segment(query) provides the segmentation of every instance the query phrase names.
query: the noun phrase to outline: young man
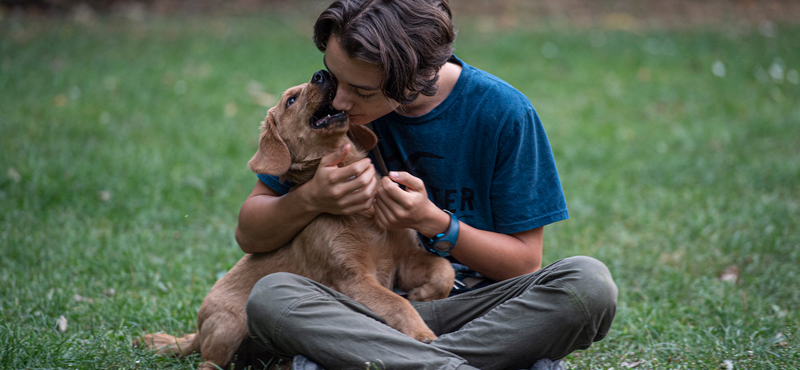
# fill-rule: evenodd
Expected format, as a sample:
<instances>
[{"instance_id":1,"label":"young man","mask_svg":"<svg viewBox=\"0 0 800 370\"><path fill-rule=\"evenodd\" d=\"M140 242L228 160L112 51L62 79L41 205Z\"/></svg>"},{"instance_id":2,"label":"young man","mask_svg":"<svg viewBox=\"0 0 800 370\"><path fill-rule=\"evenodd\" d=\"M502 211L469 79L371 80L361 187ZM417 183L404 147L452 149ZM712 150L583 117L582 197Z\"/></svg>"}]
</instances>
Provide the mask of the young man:
<instances>
[{"instance_id":1,"label":"young man","mask_svg":"<svg viewBox=\"0 0 800 370\"><path fill-rule=\"evenodd\" d=\"M457 59L453 54L454 33L448 3L434 0L337 0L319 16L314 28L314 42L323 53L325 66L338 82L333 107L346 112L352 124L372 124L389 174L378 182L371 159L338 168L350 148L325 156L312 180L291 192L275 178L262 175L240 211L237 240L245 252L266 252L282 247L320 213L351 214L373 208L379 221L389 228L415 228L434 252L451 259L460 276L474 289L443 300L412 303L439 338L430 344L420 343L383 324L382 319L348 297L302 277L289 274L272 274L259 281L248 302L248 320L252 338L278 356L297 357L296 366L309 358L326 369L359 368L370 362L387 369L525 369L541 359L557 360L606 336L615 315L617 289L606 266L590 257L569 257L542 268L543 226L569 217L548 139L535 110L526 97L506 83Z\"/></svg>"}]
</instances>

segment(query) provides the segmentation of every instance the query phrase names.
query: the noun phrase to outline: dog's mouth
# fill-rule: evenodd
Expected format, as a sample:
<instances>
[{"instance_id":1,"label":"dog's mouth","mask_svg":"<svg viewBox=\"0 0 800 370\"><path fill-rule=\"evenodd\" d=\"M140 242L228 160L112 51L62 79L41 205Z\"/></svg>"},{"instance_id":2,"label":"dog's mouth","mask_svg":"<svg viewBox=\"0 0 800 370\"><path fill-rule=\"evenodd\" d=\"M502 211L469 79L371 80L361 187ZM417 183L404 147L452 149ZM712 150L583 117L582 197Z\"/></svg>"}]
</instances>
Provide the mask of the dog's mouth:
<instances>
[{"instance_id":1,"label":"dog's mouth","mask_svg":"<svg viewBox=\"0 0 800 370\"><path fill-rule=\"evenodd\" d=\"M329 127L334 124L340 124L345 122L347 118L345 112L335 110L331 105L327 105L314 112L309 122L312 129L324 129Z\"/></svg>"},{"instance_id":2,"label":"dog's mouth","mask_svg":"<svg viewBox=\"0 0 800 370\"><path fill-rule=\"evenodd\" d=\"M334 124L338 126L344 126L341 124L346 121L347 117L345 112L336 110L331 104L335 94L335 89L329 89L323 100L320 104L320 108L314 112L309 121L310 127L313 129L324 129L329 127Z\"/></svg>"}]
</instances>

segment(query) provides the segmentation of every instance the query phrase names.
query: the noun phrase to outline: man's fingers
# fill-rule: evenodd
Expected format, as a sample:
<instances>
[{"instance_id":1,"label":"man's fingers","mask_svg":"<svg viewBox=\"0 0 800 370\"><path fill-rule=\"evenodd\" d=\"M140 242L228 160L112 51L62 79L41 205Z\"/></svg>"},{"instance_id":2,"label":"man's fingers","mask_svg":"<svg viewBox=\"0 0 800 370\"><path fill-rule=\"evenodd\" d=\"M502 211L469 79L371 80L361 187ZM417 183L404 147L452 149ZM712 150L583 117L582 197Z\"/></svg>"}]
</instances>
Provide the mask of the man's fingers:
<instances>
[{"instance_id":1,"label":"man's fingers","mask_svg":"<svg viewBox=\"0 0 800 370\"><path fill-rule=\"evenodd\" d=\"M387 177L381 178L381 190L380 194L386 202L392 202L396 203L405 208L409 208L412 206L407 198L409 195L407 192L400 188L398 184L391 181L391 179Z\"/></svg>"},{"instance_id":2,"label":"man's fingers","mask_svg":"<svg viewBox=\"0 0 800 370\"><path fill-rule=\"evenodd\" d=\"M320 166L323 167L333 166L337 166L346 158L349 153L351 148L351 144L347 144L338 150L328 154L322 157L320 161Z\"/></svg>"},{"instance_id":3,"label":"man's fingers","mask_svg":"<svg viewBox=\"0 0 800 370\"><path fill-rule=\"evenodd\" d=\"M342 199L342 205L343 203L342 212L344 214L353 214L367 211L371 212L375 201L374 191L375 183L371 183L365 188L350 194Z\"/></svg>"},{"instance_id":4,"label":"man's fingers","mask_svg":"<svg viewBox=\"0 0 800 370\"><path fill-rule=\"evenodd\" d=\"M347 193L341 199L341 204L345 207L354 204L359 204L370 200L374 197L375 189L377 185L377 181L373 176L373 180L362 186L356 187L349 183L344 184L341 186L347 186L342 190Z\"/></svg>"},{"instance_id":5,"label":"man's fingers","mask_svg":"<svg viewBox=\"0 0 800 370\"><path fill-rule=\"evenodd\" d=\"M336 167L326 167L331 169L330 178L331 182L338 183L348 181L352 181L360 177L373 167L370 158L366 158L359 161L343 167L338 168ZM370 175L375 176L374 168Z\"/></svg>"},{"instance_id":6,"label":"man's fingers","mask_svg":"<svg viewBox=\"0 0 800 370\"><path fill-rule=\"evenodd\" d=\"M419 191L424 189L424 182L420 179L404 171L391 171L388 177L393 181L403 185L407 188L414 191Z\"/></svg>"},{"instance_id":7,"label":"man's fingers","mask_svg":"<svg viewBox=\"0 0 800 370\"><path fill-rule=\"evenodd\" d=\"M370 211L371 207L371 201L366 201L368 202L364 202L347 207L343 209L341 214L346 215L350 215L359 213L367 211Z\"/></svg>"},{"instance_id":8,"label":"man's fingers","mask_svg":"<svg viewBox=\"0 0 800 370\"><path fill-rule=\"evenodd\" d=\"M369 195L371 197L369 198L374 198L378 184L378 181L374 174L368 178L370 178L370 180L366 186L358 191L359 192L363 192ZM363 176L367 176L369 171L368 171L363 174ZM374 172L374 167L373 170Z\"/></svg>"},{"instance_id":9,"label":"man's fingers","mask_svg":"<svg viewBox=\"0 0 800 370\"><path fill-rule=\"evenodd\" d=\"M387 218L390 213L388 207L380 197L376 197L374 205L376 215L380 223L386 227L388 227L390 223Z\"/></svg>"},{"instance_id":10,"label":"man's fingers","mask_svg":"<svg viewBox=\"0 0 800 370\"><path fill-rule=\"evenodd\" d=\"M341 173L337 172L330 181L338 188L337 193L343 196L360 190L367 187L372 183L377 181L374 167L368 164L365 171L357 172L353 175L348 176L353 169L348 168L351 166L335 170L338 171L342 171Z\"/></svg>"}]
</instances>

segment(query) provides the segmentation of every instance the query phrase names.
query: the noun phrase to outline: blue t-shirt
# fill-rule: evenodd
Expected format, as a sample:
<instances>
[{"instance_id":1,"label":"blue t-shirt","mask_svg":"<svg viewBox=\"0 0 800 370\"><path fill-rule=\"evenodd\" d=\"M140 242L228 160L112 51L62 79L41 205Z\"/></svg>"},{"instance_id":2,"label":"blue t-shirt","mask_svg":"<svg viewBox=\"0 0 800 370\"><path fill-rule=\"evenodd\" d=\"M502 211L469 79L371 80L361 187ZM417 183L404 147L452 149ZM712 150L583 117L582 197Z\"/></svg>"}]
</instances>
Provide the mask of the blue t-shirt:
<instances>
[{"instance_id":1,"label":"blue t-shirt","mask_svg":"<svg viewBox=\"0 0 800 370\"><path fill-rule=\"evenodd\" d=\"M374 121L372 127L379 140L379 148L389 170L408 172L424 181L429 197L438 207L449 210L463 222L478 229L507 234L529 230L568 218L567 208L550 145L537 113L528 98L507 83L486 72L470 66L454 57L450 60L462 65L462 72L454 88L445 100L427 114L417 117L408 117L392 112ZM259 175L260 180L278 193L285 194L292 185L280 182L276 176Z\"/></svg>"}]
</instances>

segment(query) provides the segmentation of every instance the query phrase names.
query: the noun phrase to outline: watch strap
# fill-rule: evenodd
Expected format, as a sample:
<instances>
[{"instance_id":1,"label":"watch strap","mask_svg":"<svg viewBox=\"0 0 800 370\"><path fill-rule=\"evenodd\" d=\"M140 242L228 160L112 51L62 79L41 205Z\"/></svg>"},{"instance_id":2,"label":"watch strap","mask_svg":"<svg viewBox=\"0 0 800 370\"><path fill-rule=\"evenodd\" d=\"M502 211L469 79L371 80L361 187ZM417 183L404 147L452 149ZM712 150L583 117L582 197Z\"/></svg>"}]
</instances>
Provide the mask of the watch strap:
<instances>
[{"instance_id":1,"label":"watch strap","mask_svg":"<svg viewBox=\"0 0 800 370\"><path fill-rule=\"evenodd\" d=\"M449 256L449 252L455 247L457 241L459 230L459 222L457 217L445 208L443 211L450 215L450 222L446 231L435 236L426 243L426 248L429 252L434 253L442 257L446 257Z\"/></svg>"}]
</instances>

